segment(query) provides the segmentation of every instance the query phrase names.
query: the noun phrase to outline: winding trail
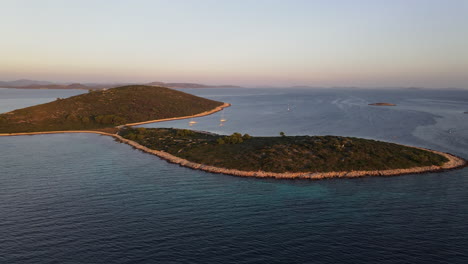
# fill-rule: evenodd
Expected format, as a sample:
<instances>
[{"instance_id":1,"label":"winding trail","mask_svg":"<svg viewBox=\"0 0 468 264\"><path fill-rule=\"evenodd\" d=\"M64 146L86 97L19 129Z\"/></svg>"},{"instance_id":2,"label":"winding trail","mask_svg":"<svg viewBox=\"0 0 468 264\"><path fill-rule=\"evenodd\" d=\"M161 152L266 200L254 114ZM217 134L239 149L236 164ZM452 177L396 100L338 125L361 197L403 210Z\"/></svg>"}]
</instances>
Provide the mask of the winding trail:
<instances>
[{"instance_id":1,"label":"winding trail","mask_svg":"<svg viewBox=\"0 0 468 264\"><path fill-rule=\"evenodd\" d=\"M326 172L310 172L288 173L279 173L260 171L246 171L216 167L197 163L184 159L175 156L166 152L157 150L150 149L134 141L126 139L117 134L95 131L76 130L74 131L58 131L36 132L10 133L0 133L0 136L15 136L34 135L49 134L72 133L90 133L114 137L117 140L147 153L155 155L171 163L178 164L181 166L213 173L224 174L245 177L270 178L285 179L314 179L337 178L353 178L369 176L391 176L445 171L455 169L459 169L467 166L467 161L461 158L451 154L422 148L418 149L426 150L446 157L449 161L440 166L431 166L417 167L405 169L378 170L366 171L348 171ZM191 116L162 119L128 124L123 126L132 126L150 123L192 118L195 117L205 116L220 111L225 108L231 106L225 102L223 105L212 110Z\"/></svg>"}]
</instances>

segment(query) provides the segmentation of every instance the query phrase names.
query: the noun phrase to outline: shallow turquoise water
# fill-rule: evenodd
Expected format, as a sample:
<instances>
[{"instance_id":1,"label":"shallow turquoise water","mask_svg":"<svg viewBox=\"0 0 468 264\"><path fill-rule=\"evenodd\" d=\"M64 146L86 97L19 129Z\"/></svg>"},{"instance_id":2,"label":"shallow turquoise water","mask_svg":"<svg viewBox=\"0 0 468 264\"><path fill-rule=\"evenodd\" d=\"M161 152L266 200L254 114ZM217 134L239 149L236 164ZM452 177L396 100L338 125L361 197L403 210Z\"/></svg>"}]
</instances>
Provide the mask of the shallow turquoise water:
<instances>
[{"instance_id":1,"label":"shallow turquoise water","mask_svg":"<svg viewBox=\"0 0 468 264\"><path fill-rule=\"evenodd\" d=\"M108 137L89 134L59 134L0 138L0 263L334 263L466 263L468 259L468 223L468 170L385 178L337 179L316 181L294 180L251 179L206 173L173 165L119 143ZM203 89L186 91L234 104L223 113L228 122L219 128L220 113L198 119L194 129L226 133L237 131L258 135L275 135L280 131L291 134L327 134L360 136L444 150L468 158L467 115L461 114L468 101L468 92L411 91L401 90L378 91L254 89L250 90L228 89ZM0 89L0 109L4 109L4 98L34 101L36 95ZM399 104L394 108L370 107L367 102L390 101ZM146 125L188 127L188 120ZM42 91L42 101L54 100L61 91ZM286 111L289 103L292 111Z\"/></svg>"}]
</instances>

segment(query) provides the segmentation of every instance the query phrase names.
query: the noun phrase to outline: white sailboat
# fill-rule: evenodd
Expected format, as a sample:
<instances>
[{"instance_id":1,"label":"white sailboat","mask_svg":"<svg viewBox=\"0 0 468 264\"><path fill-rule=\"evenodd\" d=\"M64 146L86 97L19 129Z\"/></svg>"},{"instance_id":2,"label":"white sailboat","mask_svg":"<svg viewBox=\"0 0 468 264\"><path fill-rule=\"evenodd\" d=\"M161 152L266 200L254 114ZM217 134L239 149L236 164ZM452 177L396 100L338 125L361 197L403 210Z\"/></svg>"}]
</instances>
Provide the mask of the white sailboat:
<instances>
[{"instance_id":1,"label":"white sailboat","mask_svg":"<svg viewBox=\"0 0 468 264\"><path fill-rule=\"evenodd\" d=\"M219 126L221 126L219 127L224 126L224 122L228 121L227 120L224 116L224 108L221 113L220 123Z\"/></svg>"},{"instance_id":2,"label":"white sailboat","mask_svg":"<svg viewBox=\"0 0 468 264\"><path fill-rule=\"evenodd\" d=\"M221 115L221 116L220 122L225 122L228 120L224 118L224 110L223 108Z\"/></svg>"},{"instance_id":3,"label":"white sailboat","mask_svg":"<svg viewBox=\"0 0 468 264\"><path fill-rule=\"evenodd\" d=\"M192 119L189 121L189 126L192 126L197 123L197 122Z\"/></svg>"}]
</instances>

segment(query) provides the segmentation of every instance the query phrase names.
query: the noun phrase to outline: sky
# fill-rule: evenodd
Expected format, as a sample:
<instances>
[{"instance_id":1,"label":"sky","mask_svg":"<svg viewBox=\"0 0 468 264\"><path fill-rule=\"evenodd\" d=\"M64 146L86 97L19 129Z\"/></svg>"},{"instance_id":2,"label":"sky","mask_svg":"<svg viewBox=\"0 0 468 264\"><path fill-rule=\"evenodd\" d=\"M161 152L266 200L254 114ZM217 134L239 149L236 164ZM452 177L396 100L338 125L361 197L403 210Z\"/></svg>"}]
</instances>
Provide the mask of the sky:
<instances>
[{"instance_id":1,"label":"sky","mask_svg":"<svg viewBox=\"0 0 468 264\"><path fill-rule=\"evenodd\" d=\"M0 0L0 80L8 81L23 78L64 82L194 82L210 84L231 84L249 86L290 86L299 85L324 86L468 88L468 1L462 0L226 0Z\"/></svg>"}]
</instances>

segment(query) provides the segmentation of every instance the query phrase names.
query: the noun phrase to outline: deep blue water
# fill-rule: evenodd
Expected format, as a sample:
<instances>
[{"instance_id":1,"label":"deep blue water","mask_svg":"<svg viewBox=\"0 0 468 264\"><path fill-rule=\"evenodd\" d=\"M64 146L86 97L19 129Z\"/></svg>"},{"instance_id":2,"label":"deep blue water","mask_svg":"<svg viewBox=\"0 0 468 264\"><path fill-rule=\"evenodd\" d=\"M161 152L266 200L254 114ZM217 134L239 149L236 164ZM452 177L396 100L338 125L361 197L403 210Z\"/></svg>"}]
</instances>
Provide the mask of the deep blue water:
<instances>
[{"instance_id":1,"label":"deep blue water","mask_svg":"<svg viewBox=\"0 0 468 264\"><path fill-rule=\"evenodd\" d=\"M393 177L371 177L358 179L304 180L279 180L242 178L196 171L174 165L116 142L112 138L89 134L59 134L0 138L0 263L468 263L468 169L439 173ZM283 130L287 135L304 134L326 134L358 136L426 147L449 152L468 158L468 114L468 91L382 90L201 89L185 91L234 104L223 112L227 121L223 127L218 126L221 113L197 119L198 123L191 128L222 133L240 132L255 135L276 135ZM77 94L83 91L26 90L0 89L0 111L7 112L13 109ZM188 127L188 119L145 126ZM373 107L366 104L379 101L397 103L398 107Z\"/></svg>"}]
</instances>

